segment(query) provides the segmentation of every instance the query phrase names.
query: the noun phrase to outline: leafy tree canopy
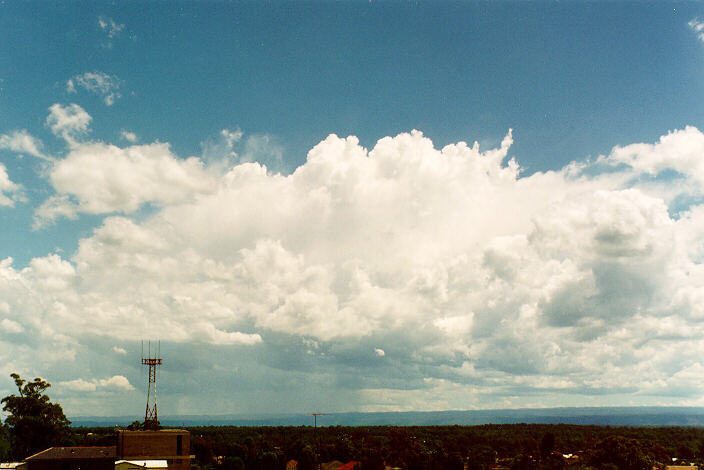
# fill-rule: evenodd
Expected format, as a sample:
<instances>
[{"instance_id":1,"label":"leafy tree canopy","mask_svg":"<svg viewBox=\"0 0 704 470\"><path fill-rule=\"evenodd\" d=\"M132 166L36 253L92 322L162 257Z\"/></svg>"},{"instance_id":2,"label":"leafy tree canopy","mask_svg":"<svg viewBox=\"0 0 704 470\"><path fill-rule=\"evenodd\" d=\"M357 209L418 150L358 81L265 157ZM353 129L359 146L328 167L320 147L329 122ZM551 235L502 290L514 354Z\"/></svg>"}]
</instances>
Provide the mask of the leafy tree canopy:
<instances>
[{"instance_id":1,"label":"leafy tree canopy","mask_svg":"<svg viewBox=\"0 0 704 470\"><path fill-rule=\"evenodd\" d=\"M70 421L66 418L60 405L51 402L49 396L43 393L52 385L40 378L36 378L32 381L26 381L16 373L11 374L20 395L15 394L4 397L1 401L4 410L8 415L5 422L9 429L12 447L12 456L17 459L21 459L52 446L62 444L69 435L69 429Z\"/></svg>"},{"instance_id":2,"label":"leafy tree canopy","mask_svg":"<svg viewBox=\"0 0 704 470\"><path fill-rule=\"evenodd\" d=\"M594 466L603 467L606 465L612 465L622 470L650 470L653 466L652 462L643 452L638 441L620 436L610 436L599 443L594 450L590 463Z\"/></svg>"}]
</instances>

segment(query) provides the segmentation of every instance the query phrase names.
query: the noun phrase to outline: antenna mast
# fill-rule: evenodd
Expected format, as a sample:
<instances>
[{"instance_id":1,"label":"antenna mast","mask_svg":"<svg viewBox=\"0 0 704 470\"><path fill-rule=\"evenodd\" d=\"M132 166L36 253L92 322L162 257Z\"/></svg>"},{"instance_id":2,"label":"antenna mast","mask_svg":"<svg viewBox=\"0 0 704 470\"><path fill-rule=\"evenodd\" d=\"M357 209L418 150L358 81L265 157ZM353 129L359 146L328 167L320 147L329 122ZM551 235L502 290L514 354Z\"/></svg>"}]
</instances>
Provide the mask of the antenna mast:
<instances>
[{"instance_id":1,"label":"antenna mast","mask_svg":"<svg viewBox=\"0 0 704 470\"><path fill-rule=\"evenodd\" d=\"M312 416L314 416L314 427L315 431L314 431L318 441L317 449L314 455L315 457L315 469L320 470L321 466L319 461L320 457L320 452L321 446L320 437L317 431L317 417L326 415L324 413L312 413Z\"/></svg>"},{"instance_id":2,"label":"antenna mast","mask_svg":"<svg viewBox=\"0 0 704 470\"><path fill-rule=\"evenodd\" d=\"M147 400L144 424L144 429L158 429L157 406L157 397L156 388L157 370L158 366L162 364L162 359L159 357L160 353L160 340L157 344L153 356L152 355L151 341L148 342L148 347L147 356L144 355L144 343L142 340L142 364L148 366L148 379Z\"/></svg>"}]
</instances>

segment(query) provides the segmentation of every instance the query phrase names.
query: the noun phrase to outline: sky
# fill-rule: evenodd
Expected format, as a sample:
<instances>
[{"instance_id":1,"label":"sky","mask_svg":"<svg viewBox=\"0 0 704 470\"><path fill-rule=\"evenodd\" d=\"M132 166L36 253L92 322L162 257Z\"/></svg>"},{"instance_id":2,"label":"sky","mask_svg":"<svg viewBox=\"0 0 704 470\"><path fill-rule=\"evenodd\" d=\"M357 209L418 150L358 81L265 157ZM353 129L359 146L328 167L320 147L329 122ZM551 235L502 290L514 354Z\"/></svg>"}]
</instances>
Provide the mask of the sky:
<instances>
[{"instance_id":1,"label":"sky","mask_svg":"<svg viewBox=\"0 0 704 470\"><path fill-rule=\"evenodd\" d=\"M677 2L371 2L0 2L0 397L13 392L12 371L51 382L50 396L71 416L144 416L148 375L141 364L142 341L160 342L159 415L452 410L570 406L704 405L704 3Z\"/></svg>"}]
</instances>

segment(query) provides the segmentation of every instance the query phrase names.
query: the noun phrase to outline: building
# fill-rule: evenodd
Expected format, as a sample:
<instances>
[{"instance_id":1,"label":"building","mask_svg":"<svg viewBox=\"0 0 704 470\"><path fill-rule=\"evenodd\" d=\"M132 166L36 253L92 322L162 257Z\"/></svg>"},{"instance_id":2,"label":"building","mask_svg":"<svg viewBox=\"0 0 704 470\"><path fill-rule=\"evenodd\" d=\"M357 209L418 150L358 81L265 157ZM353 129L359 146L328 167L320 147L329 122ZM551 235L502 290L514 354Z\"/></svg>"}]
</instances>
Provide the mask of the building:
<instances>
[{"instance_id":1,"label":"building","mask_svg":"<svg viewBox=\"0 0 704 470\"><path fill-rule=\"evenodd\" d=\"M104 447L52 447L26 458L27 470L114 470L116 451L115 446L106 446Z\"/></svg>"},{"instance_id":2,"label":"building","mask_svg":"<svg viewBox=\"0 0 704 470\"><path fill-rule=\"evenodd\" d=\"M130 461L149 460L165 460L169 470L190 470L190 432L182 430L136 431L120 430L117 434L117 458Z\"/></svg>"}]
</instances>

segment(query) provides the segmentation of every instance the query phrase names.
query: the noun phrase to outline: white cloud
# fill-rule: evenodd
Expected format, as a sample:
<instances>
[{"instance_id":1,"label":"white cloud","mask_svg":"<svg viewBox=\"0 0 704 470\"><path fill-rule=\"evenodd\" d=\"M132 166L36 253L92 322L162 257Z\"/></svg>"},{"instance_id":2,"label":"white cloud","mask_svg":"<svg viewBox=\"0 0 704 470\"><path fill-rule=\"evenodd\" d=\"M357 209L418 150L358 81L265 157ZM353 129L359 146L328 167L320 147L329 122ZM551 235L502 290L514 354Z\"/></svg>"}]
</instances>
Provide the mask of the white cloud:
<instances>
[{"instance_id":1,"label":"white cloud","mask_svg":"<svg viewBox=\"0 0 704 470\"><path fill-rule=\"evenodd\" d=\"M39 207L35 209L32 229L37 230L48 225L53 223L60 218L77 219L77 206L68 195L53 195L43 202Z\"/></svg>"},{"instance_id":2,"label":"white cloud","mask_svg":"<svg viewBox=\"0 0 704 470\"><path fill-rule=\"evenodd\" d=\"M700 41L704 42L704 20L699 17L695 17L687 24L690 28L695 34Z\"/></svg>"},{"instance_id":3,"label":"white cloud","mask_svg":"<svg viewBox=\"0 0 704 470\"><path fill-rule=\"evenodd\" d=\"M377 409L394 409L403 400L433 408L532 404L531 392L551 390L543 406L569 404L571 397L626 396L638 390L641 403L678 385L662 377L690 378L698 369L704 346L697 340L704 332L704 210L697 200L673 213L671 200L656 179L674 171L685 195L701 194L702 170L696 158L702 147L703 135L693 127L665 135L656 143L618 147L594 164L576 163L557 171L522 176L518 164L509 158L510 133L499 148L485 151L461 142L438 149L418 131L382 139L369 152L353 137L330 136L310 151L306 163L287 176L270 172L256 162L238 163L223 175L212 171L198 159L181 160L164 144L118 147L101 143L76 144L48 172L57 194L52 206L69 214L122 212L125 216L112 216L81 242L70 260L53 255L35 260L18 272L8 260L0 263L0 298L8 304L9 319L29 332L48 337L98 337L123 342L129 338L154 337L181 345L209 343L219 351L255 349L284 372L312 364L330 375L346 373L360 380L358 399ZM155 206L151 217L130 218L144 203ZM369 361L371 354L394 358L393 372L386 361ZM72 382L75 388L99 387L92 381ZM688 385L688 399L699 393Z\"/></svg>"},{"instance_id":4,"label":"white cloud","mask_svg":"<svg viewBox=\"0 0 704 470\"><path fill-rule=\"evenodd\" d=\"M23 200L21 193L21 186L11 181L8 174L5 166L0 162L0 207L5 206L14 206L14 202Z\"/></svg>"},{"instance_id":5,"label":"white cloud","mask_svg":"<svg viewBox=\"0 0 704 470\"><path fill-rule=\"evenodd\" d=\"M127 355L127 351L123 348L117 346L113 346L112 350L117 354L122 355Z\"/></svg>"},{"instance_id":6,"label":"white cloud","mask_svg":"<svg viewBox=\"0 0 704 470\"><path fill-rule=\"evenodd\" d=\"M15 321L11 320L7 318L3 318L0 322L0 331L13 334L16 333L22 333L24 330L23 326L19 323Z\"/></svg>"},{"instance_id":7,"label":"white cloud","mask_svg":"<svg viewBox=\"0 0 704 470\"><path fill-rule=\"evenodd\" d=\"M57 137L61 137L70 145L77 145L77 138L88 132L90 123L92 119L90 115L82 108L76 104L71 104L65 107L57 103L49 107L50 113L46 120L46 124Z\"/></svg>"},{"instance_id":8,"label":"white cloud","mask_svg":"<svg viewBox=\"0 0 704 470\"><path fill-rule=\"evenodd\" d=\"M117 77L109 75L103 72L95 71L97 72L87 72L73 77L67 81L66 89L68 93L77 93L77 86L88 91L101 96L107 106L113 105L116 99L121 97L119 90L121 82Z\"/></svg>"},{"instance_id":9,"label":"white cloud","mask_svg":"<svg viewBox=\"0 0 704 470\"><path fill-rule=\"evenodd\" d=\"M230 149L232 148L235 143L241 140L243 133L240 129L233 130L222 129L220 135L224 140Z\"/></svg>"},{"instance_id":10,"label":"white cloud","mask_svg":"<svg viewBox=\"0 0 704 470\"><path fill-rule=\"evenodd\" d=\"M267 167L270 171L277 172L284 172L286 169L284 163L284 150L282 146L276 142L275 137L267 134L255 134L247 137L239 162L257 162Z\"/></svg>"},{"instance_id":11,"label":"white cloud","mask_svg":"<svg viewBox=\"0 0 704 470\"><path fill-rule=\"evenodd\" d=\"M57 386L64 390L76 392L94 392L98 391L121 392L134 390L134 388L129 382L127 378L121 375L116 375L106 379L93 379L89 380L79 379L68 381L59 382Z\"/></svg>"},{"instance_id":12,"label":"white cloud","mask_svg":"<svg viewBox=\"0 0 704 470\"><path fill-rule=\"evenodd\" d=\"M704 133L692 126L688 126L684 129L673 131L662 137L654 144L641 143L633 144L623 147L615 147L608 157L600 159L613 165L624 164L629 166L640 173L656 176L667 170L673 170L690 180L698 186L700 192L704 193L704 160L702 156L704 152Z\"/></svg>"},{"instance_id":13,"label":"white cloud","mask_svg":"<svg viewBox=\"0 0 704 470\"><path fill-rule=\"evenodd\" d=\"M238 155L234 149L236 144L242 139L243 133L240 129L230 130L226 129L222 129L218 134L207 139L201 143L202 155L202 160L210 165L219 166L224 169L226 169L237 163Z\"/></svg>"},{"instance_id":14,"label":"white cloud","mask_svg":"<svg viewBox=\"0 0 704 470\"><path fill-rule=\"evenodd\" d=\"M196 195L215 191L216 182L213 176L204 169L201 161L195 158L181 160L172 154L167 144L140 145L123 148L101 143L89 143L79 144L74 142L71 150L65 158L55 161L49 172L49 179L57 194L49 198L35 212L35 228L62 216L72 218L78 213L101 214L115 212L132 213L148 202L157 206L185 202L193 199Z\"/></svg>"},{"instance_id":15,"label":"white cloud","mask_svg":"<svg viewBox=\"0 0 704 470\"><path fill-rule=\"evenodd\" d=\"M0 134L0 149L8 149L14 152L27 154L44 159L49 159L41 150L43 146L42 142L38 139L32 136L25 130L18 130L8 134Z\"/></svg>"},{"instance_id":16,"label":"white cloud","mask_svg":"<svg viewBox=\"0 0 704 470\"><path fill-rule=\"evenodd\" d=\"M226 331L216 328L213 324L206 322L192 326L191 336L195 339L208 343L218 345L232 345L236 344L251 345L261 342L263 338L258 334L246 334L238 331L232 332Z\"/></svg>"},{"instance_id":17,"label":"white cloud","mask_svg":"<svg viewBox=\"0 0 704 470\"><path fill-rule=\"evenodd\" d=\"M238 128L234 130L223 129L218 134L207 139L201 143L202 153L202 159L210 166L228 169L239 163L258 163L266 167L268 171L275 173L286 173L290 172L284 163L284 147L277 142L277 137L267 134L253 134L245 137L243 131Z\"/></svg>"},{"instance_id":18,"label":"white cloud","mask_svg":"<svg viewBox=\"0 0 704 470\"><path fill-rule=\"evenodd\" d=\"M109 39L111 39L119 35L122 30L123 30L125 25L117 23L112 19L101 15L98 19L98 24L101 29L106 33Z\"/></svg>"},{"instance_id":19,"label":"white cloud","mask_svg":"<svg viewBox=\"0 0 704 470\"><path fill-rule=\"evenodd\" d=\"M122 131L121 134L122 139L123 139L130 143L134 143L137 142L138 138L136 134L132 132L128 131Z\"/></svg>"}]
</instances>

